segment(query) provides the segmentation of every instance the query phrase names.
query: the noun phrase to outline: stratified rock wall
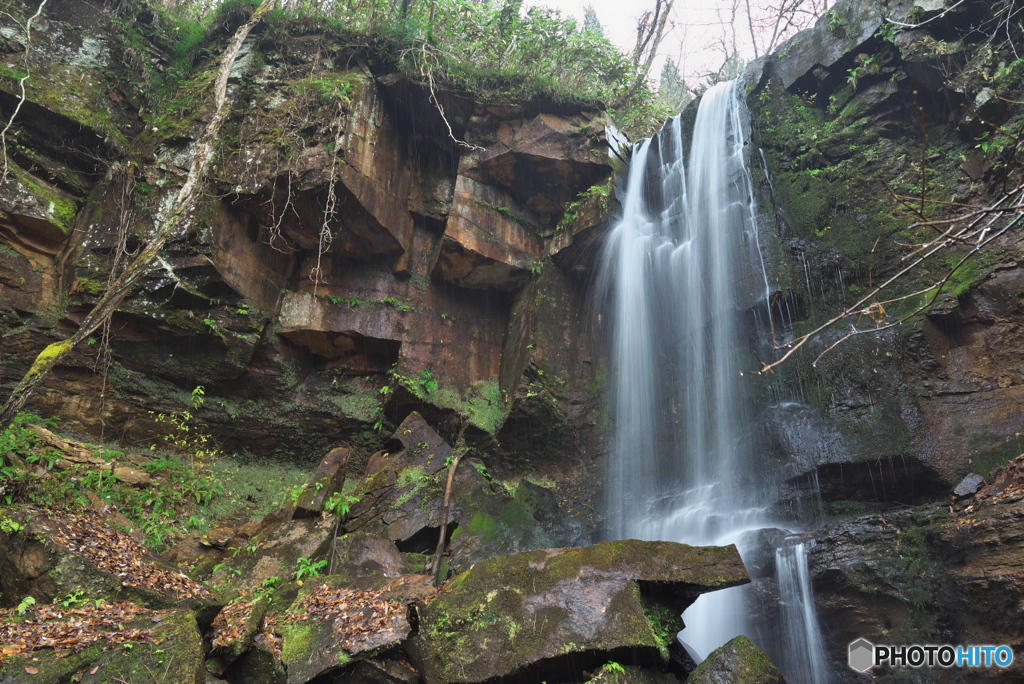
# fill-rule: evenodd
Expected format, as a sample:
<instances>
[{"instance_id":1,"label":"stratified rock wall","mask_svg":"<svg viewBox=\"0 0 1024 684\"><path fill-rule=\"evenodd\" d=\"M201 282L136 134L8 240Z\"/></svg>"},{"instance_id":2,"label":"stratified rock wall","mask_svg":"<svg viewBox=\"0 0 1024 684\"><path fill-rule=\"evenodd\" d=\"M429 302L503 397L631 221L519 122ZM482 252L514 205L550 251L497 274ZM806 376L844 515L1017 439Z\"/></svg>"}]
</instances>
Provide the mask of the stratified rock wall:
<instances>
[{"instance_id":1,"label":"stratified rock wall","mask_svg":"<svg viewBox=\"0 0 1024 684\"><path fill-rule=\"evenodd\" d=\"M818 23L748 70L746 84L752 116L762 207L781 242L770 277L775 289L771 314L780 343L813 329L907 265L901 258L935 230L913 226L925 179L925 217L941 220L959 205L983 205L1002 192L1008 139L990 126L1018 131L1024 110L1008 102L1024 89L1023 75L1004 34L991 39L997 10L982 3L961 3L946 11L934 3L839 2ZM954 273L937 294L937 305L882 333L846 339L851 322L866 328L904 318L937 292L933 287L966 249L935 257L901 279L884 299L923 292L903 302L887 301L882 311L842 323L814 340L770 381L772 395L784 399L768 410L766 424L793 488L806 488L805 475L816 472L824 499L916 503L946 494L969 471L987 473L1022 450L1024 377L1016 339L1021 321L1021 246L1013 230ZM818 414L804 419L805 429L793 431L791 401ZM892 193L909 198L903 206Z\"/></svg>"},{"instance_id":2,"label":"stratified rock wall","mask_svg":"<svg viewBox=\"0 0 1024 684\"><path fill-rule=\"evenodd\" d=\"M1021 555L1018 536L1019 463L1001 471L971 500L980 480L1024 451L1024 357L1020 355L1024 273L1019 229L1013 229L935 286L969 249L966 245L925 263L899 280L877 307L818 336L764 382L768 405L763 423L779 467L783 498L778 513L814 527L810 569L835 683L864 679L846 665L848 643L863 637L876 644L1007 644L1020 649ZM777 341L784 343L816 328L908 265L903 256L936 234L934 228L914 225L922 206L926 219L942 219L969 206L985 206L1016 182L1013 136L1024 124L1024 73L1012 47L1020 44L1020 29L999 30L1002 6L976 2L884 2L849 0L837 4L814 26L749 68L746 75L761 206L778 242L767 246L773 290L771 310L756 313L772 320ZM1019 671L994 668L873 671L887 681L1019 681ZM866 329L906 318L901 324L883 332L847 338L852 323ZM777 605L770 579L757 585L767 614ZM933 296L936 304L922 312L914 311ZM953 494L968 472L974 476Z\"/></svg>"},{"instance_id":3,"label":"stratified rock wall","mask_svg":"<svg viewBox=\"0 0 1024 684\"><path fill-rule=\"evenodd\" d=\"M596 456L600 384L585 311L594 228L608 217L611 170L603 113L595 106L531 102L495 104L419 84L386 70L320 28L260 25L242 52L230 86L240 102L226 126L204 205L115 314L110 325L55 369L32 409L59 417L67 428L125 442L152 442L162 430L152 415L188 406L196 385L206 390L201 414L225 448L312 462L329 446L350 445L358 465L381 446L388 429L417 409L454 441L462 430L500 468L507 454L522 472L559 477L577 473ZM186 77L153 12L130 2L105 10L66 0L50 0L27 38L22 27L36 6L19 2L4 20L1 49L10 63L27 63L26 97L11 128L7 176L0 186L0 329L4 337L3 387L11 387L50 338L70 333L106 286L107 273L135 250L160 219L187 170L194 138L210 108L205 96L225 37L216 26ZM19 80L0 73L0 100L6 121L18 105ZM602 201L567 215L566 205L596 185ZM537 430L553 440L532 440Z\"/></svg>"}]
</instances>

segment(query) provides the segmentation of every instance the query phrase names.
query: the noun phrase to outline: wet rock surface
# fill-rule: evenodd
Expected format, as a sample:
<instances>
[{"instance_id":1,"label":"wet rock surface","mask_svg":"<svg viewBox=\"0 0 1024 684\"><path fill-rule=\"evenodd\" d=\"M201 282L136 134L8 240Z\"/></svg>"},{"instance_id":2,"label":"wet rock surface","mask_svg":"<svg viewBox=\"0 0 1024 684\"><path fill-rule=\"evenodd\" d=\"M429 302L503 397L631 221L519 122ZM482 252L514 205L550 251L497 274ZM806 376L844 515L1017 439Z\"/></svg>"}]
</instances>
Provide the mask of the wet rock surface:
<instances>
[{"instance_id":1,"label":"wet rock surface","mask_svg":"<svg viewBox=\"0 0 1024 684\"><path fill-rule=\"evenodd\" d=\"M583 523L561 509L553 491L524 480L516 482L513 496L505 486L493 483L485 465L481 462L463 461L456 471L448 519L443 521L450 544L450 564L457 570L462 570L483 559L524 550L586 544L589 540ZM442 524L440 519L446 481L454 450L416 413L412 413L395 432L395 438L404 448L394 453L375 455L370 461L365 478L356 488L362 497L352 510L351 530L393 541L404 554L434 554Z\"/></svg>"},{"instance_id":2,"label":"wet rock surface","mask_svg":"<svg viewBox=\"0 0 1024 684\"><path fill-rule=\"evenodd\" d=\"M481 682L514 675L522 681L558 681L577 678L579 671L610 659L649 665L667 665L674 631L670 628L661 633L647 616L660 610L676 615L702 592L741 584L749 580L734 547L691 547L672 543L630 540L602 543L579 549L545 549L481 561L446 585L445 590L421 612L421 629L410 646L427 682Z\"/></svg>"}]
</instances>

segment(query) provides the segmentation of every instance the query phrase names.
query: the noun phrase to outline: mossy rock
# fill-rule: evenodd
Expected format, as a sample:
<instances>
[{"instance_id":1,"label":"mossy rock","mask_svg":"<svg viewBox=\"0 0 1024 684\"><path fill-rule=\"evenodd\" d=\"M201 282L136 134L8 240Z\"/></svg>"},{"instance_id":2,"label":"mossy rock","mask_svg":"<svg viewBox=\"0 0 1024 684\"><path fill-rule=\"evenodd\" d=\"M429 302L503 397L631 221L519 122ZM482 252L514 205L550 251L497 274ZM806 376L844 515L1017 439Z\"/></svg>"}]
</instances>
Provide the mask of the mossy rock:
<instances>
[{"instance_id":1,"label":"mossy rock","mask_svg":"<svg viewBox=\"0 0 1024 684\"><path fill-rule=\"evenodd\" d=\"M687 680L687 684L785 684L785 680L778 669L765 653L745 636L740 635L714 651L693 671Z\"/></svg>"},{"instance_id":2,"label":"mossy rock","mask_svg":"<svg viewBox=\"0 0 1024 684\"><path fill-rule=\"evenodd\" d=\"M523 479L517 484L514 498L497 492L486 486L466 491L456 490L455 495L460 502L458 522L459 526L452 535L450 550L452 567L460 571L483 559L520 552L548 548L577 546L585 543L582 523L560 509L552 491Z\"/></svg>"},{"instance_id":3,"label":"mossy rock","mask_svg":"<svg viewBox=\"0 0 1024 684\"><path fill-rule=\"evenodd\" d=\"M286 614L290 617L281 626L280 631L283 638L281 661L287 667L287 684L300 684L343 668L354 662L386 651L402 643L412 630L408 608L410 602L432 595L434 589L428 576L403 576L389 580L382 577L353 579L343 576L326 576L307 582ZM332 612L318 613L314 607L329 606Z\"/></svg>"},{"instance_id":4,"label":"mossy rock","mask_svg":"<svg viewBox=\"0 0 1024 684\"><path fill-rule=\"evenodd\" d=\"M289 581L299 567L299 558L318 559L326 556L337 529L336 520L332 515L322 518L310 518L277 522L270 525L257 535L250 547L239 549L237 556L229 559L217 567L212 575L211 582L214 587L228 586L241 590L254 591L260 589L265 581L277 577Z\"/></svg>"},{"instance_id":5,"label":"mossy rock","mask_svg":"<svg viewBox=\"0 0 1024 684\"><path fill-rule=\"evenodd\" d=\"M74 592L89 599L101 599L109 601L131 601L152 609L187 608L194 610L204 622L219 610L221 600L196 583L192 583L193 597L180 596L173 588L162 591L140 585L146 581L155 582L159 576L180 578L181 570L160 557L148 555L129 558L132 568L131 577L122 577L97 565L89 558L74 552L58 540L60 534L56 518L33 506L17 505L4 508L6 517L18 522L23 528L14 532L0 532L0 590L3 596L0 605L14 605L26 596L32 596L38 603L49 603ZM97 534L91 543L102 550L116 532L110 530L109 534ZM108 556L116 557L128 553L121 546L110 546L105 550ZM104 524L95 520L97 527Z\"/></svg>"},{"instance_id":6,"label":"mossy rock","mask_svg":"<svg viewBox=\"0 0 1024 684\"><path fill-rule=\"evenodd\" d=\"M692 547L676 543L624 540L575 549L545 549L484 560L446 584L445 591L420 612L420 632L409 643L427 683L440 682L480 682L515 676L521 681L559 681L579 679L584 669L591 669L611 660L656 667L668 662L668 646L649 619L650 606L659 604L678 614L701 593L747 582L747 575L735 547Z\"/></svg>"},{"instance_id":7,"label":"mossy rock","mask_svg":"<svg viewBox=\"0 0 1024 684\"><path fill-rule=\"evenodd\" d=\"M72 681L88 684L117 684L123 682L137 682L160 681L184 684L205 682L205 671L202 643L195 617L190 612L182 610L170 610L158 613L158 621L150 617L142 617L123 626L127 628L146 628L154 631L154 642L131 642L105 649L101 640L77 654L59 658L54 651L47 649L37 651L31 656L20 656L6 660L0 668L0 681L11 684L61 684Z\"/></svg>"}]
</instances>

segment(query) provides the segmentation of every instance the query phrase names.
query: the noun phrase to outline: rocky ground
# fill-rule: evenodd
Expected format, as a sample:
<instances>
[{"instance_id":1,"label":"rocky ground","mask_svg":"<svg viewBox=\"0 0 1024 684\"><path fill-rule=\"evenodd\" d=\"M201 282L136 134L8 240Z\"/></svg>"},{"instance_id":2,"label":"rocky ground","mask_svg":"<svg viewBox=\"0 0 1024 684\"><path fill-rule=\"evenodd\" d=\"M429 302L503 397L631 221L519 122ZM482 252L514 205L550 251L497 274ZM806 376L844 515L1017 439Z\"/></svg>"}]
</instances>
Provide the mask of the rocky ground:
<instances>
[{"instance_id":1,"label":"rocky ground","mask_svg":"<svg viewBox=\"0 0 1024 684\"><path fill-rule=\"evenodd\" d=\"M750 581L735 547L694 548L669 542L622 541L580 546L583 525L561 509L552 491L523 479L511 490L490 481L471 459L455 469L449 509L442 501L454 450L414 412L395 432L396 452L375 455L364 473L351 479L346 448L330 452L308 485L296 491L285 505L259 520L180 540L163 556L139 542L142 517L133 522L89 488L84 508L29 503L4 505L0 519L0 621L0 677L6 682L279 682L488 682L508 678L531 682L626 681L679 681L693 666L674 636L683 625L678 615L701 593ZM47 440L6 455L46 464L22 481L21 498L42 500L49 480L70 474L83 483L91 472L113 472L118 481L100 492L113 499L116 488L154 488L151 460L138 456L137 478L104 463L66 462ZM749 671L756 680L775 669L760 650L745 640L709 659L692 676L696 682L731 681ZM446 532L440 569L433 568L443 521ZM69 453L91 450L85 443L62 440Z\"/></svg>"}]
</instances>

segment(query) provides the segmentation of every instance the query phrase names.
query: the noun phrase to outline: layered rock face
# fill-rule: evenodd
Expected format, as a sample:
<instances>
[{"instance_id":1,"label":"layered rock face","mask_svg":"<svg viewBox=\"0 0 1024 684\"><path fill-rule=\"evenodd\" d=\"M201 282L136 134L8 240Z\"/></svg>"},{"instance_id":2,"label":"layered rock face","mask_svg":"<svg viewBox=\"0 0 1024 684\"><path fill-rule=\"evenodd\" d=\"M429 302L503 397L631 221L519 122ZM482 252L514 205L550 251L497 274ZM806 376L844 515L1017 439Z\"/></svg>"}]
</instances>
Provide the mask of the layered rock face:
<instances>
[{"instance_id":1,"label":"layered rock face","mask_svg":"<svg viewBox=\"0 0 1024 684\"><path fill-rule=\"evenodd\" d=\"M770 379L767 389L776 400L764 413L764 426L780 465L784 502L779 512L818 526L811 554L814 587L836 681L859 681L860 676L846 666L846 645L862 636L875 643L1008 644L1019 650L1020 571L1024 558L1016 547L1014 495L970 502L981 478L1004 486L1015 477L995 470L1020 453L1022 373L1020 347L1022 269L1019 232L1013 229L942 281L968 249L965 245L922 265L897 282L876 321L850 319L863 329L905 318L902 324L878 334L847 338L849 323L821 335ZM1017 30L996 32L1000 9L986 4L841 2L808 30L747 71L756 163L764 172L760 190L765 222L781 240L768 249L774 293L769 314L783 343L823 322L908 265L902 257L936 232L914 224L922 207L926 220L994 202L1017 182L1007 150L1024 119L1018 97L1024 85L1012 47L1020 42ZM998 668L914 671L900 668L874 674L889 681L1017 681L1019 673ZM769 606L774 600L769 579L760 589ZM937 303L922 314L914 311L933 296Z\"/></svg>"},{"instance_id":2,"label":"layered rock face","mask_svg":"<svg viewBox=\"0 0 1024 684\"><path fill-rule=\"evenodd\" d=\"M928 227L913 228L925 178L925 218L944 218L959 205L982 206L1003 192L1003 160L988 139L1004 137L990 126L1013 127L1022 113L992 93L1008 99L1021 88L1021 76L996 47L989 51L984 28L997 19L991 8L961 5L946 12L927 3L887 6L871 2L844 2L747 74L754 133L770 176L762 182L764 217L782 239L771 270L777 291L772 314L784 339L836 314L908 264L900 259L927 236ZM849 329L824 334L782 374L782 394L815 410L806 414L783 402L769 410L767 423L792 484L799 485L801 475L818 470L825 499L917 503L948 492L971 470L986 474L1019 453L1023 414L1019 411L1022 371L1015 341L1020 317L1020 248L1012 231L955 272L945 285L931 289L967 249L937 256L898 281L889 298L921 291L923 295L885 305L887 323L905 317L935 294L939 304L885 333L845 340L835 354L828 351ZM864 315L858 324L869 329L873 323ZM896 196L916 198L904 206Z\"/></svg>"},{"instance_id":3,"label":"layered rock face","mask_svg":"<svg viewBox=\"0 0 1024 684\"><path fill-rule=\"evenodd\" d=\"M596 455L600 382L585 319L593 230L607 214L611 174L603 113L593 107L535 102L495 106L379 72L360 52L319 29L262 25L244 47L228 94L236 99L203 205L100 334L56 370L32 408L61 418L67 428L122 442L150 442L162 431L151 415L188 405L193 388L203 386L206 399L201 412L225 448L310 462L338 443L350 447L359 466L383 443L382 433L418 408L452 440L462 431L487 453L541 476L575 474ZM0 315L5 344L2 383L11 387L49 337L73 331L115 268L144 242L186 173L194 138L209 112L205 101L216 58L199 62L192 76L172 83L175 65L152 12L126 4L108 11L68 1L49 2L28 37L20 34L32 2L9 15L3 47L9 61L27 64L26 98L19 102L20 81L7 75L0 96L9 115L18 105L0 198ZM565 205L601 183L600 208L566 215ZM227 37L214 34L209 51L215 55Z\"/></svg>"}]
</instances>

